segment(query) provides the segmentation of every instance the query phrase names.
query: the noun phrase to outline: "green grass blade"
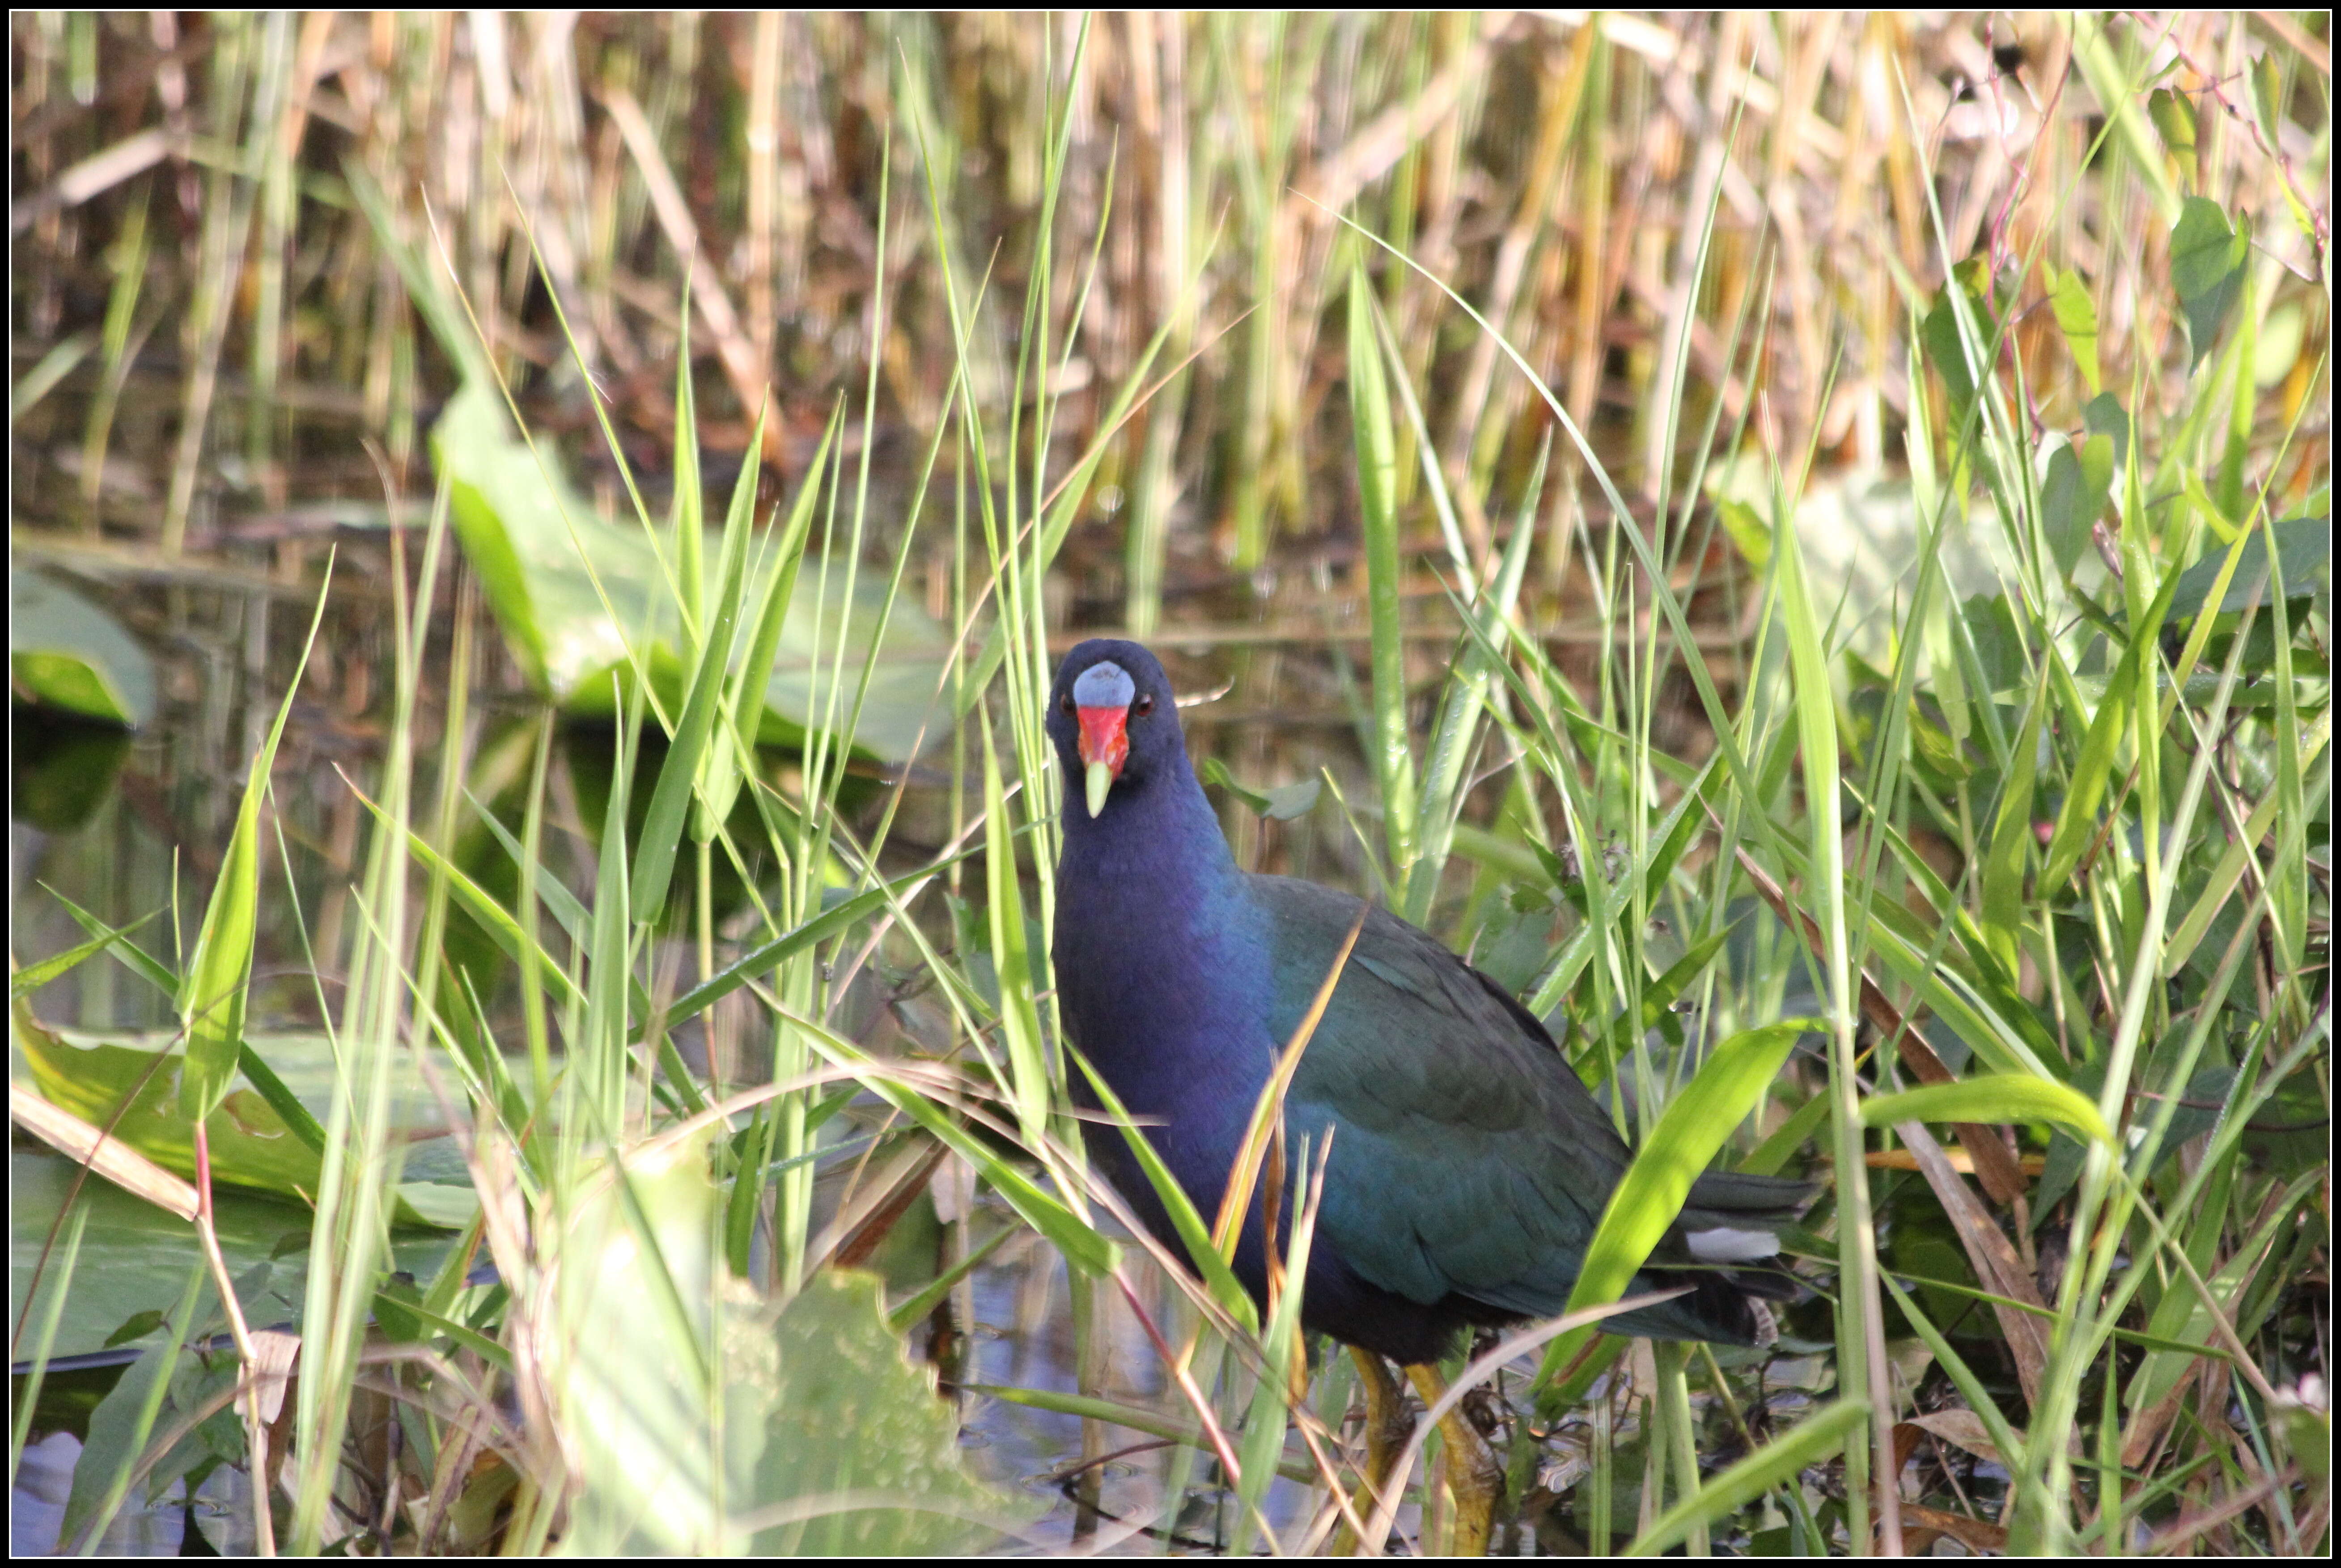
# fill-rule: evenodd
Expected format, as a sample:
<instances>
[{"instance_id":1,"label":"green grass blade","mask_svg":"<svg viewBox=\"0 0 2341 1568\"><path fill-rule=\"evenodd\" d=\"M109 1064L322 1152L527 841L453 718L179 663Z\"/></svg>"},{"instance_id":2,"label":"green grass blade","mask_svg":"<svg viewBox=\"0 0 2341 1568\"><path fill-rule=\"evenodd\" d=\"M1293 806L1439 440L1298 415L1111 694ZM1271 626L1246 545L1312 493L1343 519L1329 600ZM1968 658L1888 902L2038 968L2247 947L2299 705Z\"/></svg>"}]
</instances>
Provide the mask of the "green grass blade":
<instances>
[{"instance_id":1,"label":"green grass blade","mask_svg":"<svg viewBox=\"0 0 2341 1568\"><path fill-rule=\"evenodd\" d=\"M1407 724L1401 569L1396 499L1397 442L1382 357L1373 323L1374 299L1361 263L1353 262L1348 295L1349 373L1371 625L1372 709L1371 754L1380 793L1393 886L1403 886L1415 858L1415 772Z\"/></svg>"},{"instance_id":2,"label":"green grass blade","mask_svg":"<svg viewBox=\"0 0 2341 1568\"><path fill-rule=\"evenodd\" d=\"M1738 1124L1762 1102L1800 1035L1818 1027L1812 1019L1788 1019L1744 1032L1718 1045L1695 1077L1669 1104L1606 1206L1569 1301L1569 1312L1616 1302L1632 1285L1635 1276L1678 1217L1696 1179L1708 1168ZM1548 1380L1568 1364L1598 1329L1589 1325L1557 1339L1546 1355L1539 1380Z\"/></svg>"},{"instance_id":3,"label":"green grass blade","mask_svg":"<svg viewBox=\"0 0 2341 1568\"><path fill-rule=\"evenodd\" d=\"M300 659L266 739L252 760L235 825L179 993L178 1008L186 1037L186 1061L181 1082L181 1109L192 1124L202 1124L225 1096L236 1068L257 928L260 814L274 758L323 620L331 585L330 563Z\"/></svg>"},{"instance_id":4,"label":"green grass blade","mask_svg":"<svg viewBox=\"0 0 2341 1568\"><path fill-rule=\"evenodd\" d=\"M118 928L100 928L91 938L58 955L16 971L11 978L11 999L19 999L76 968L89 958L118 943L128 948L127 936L154 918L163 911L156 910Z\"/></svg>"},{"instance_id":5,"label":"green grass blade","mask_svg":"<svg viewBox=\"0 0 2341 1568\"><path fill-rule=\"evenodd\" d=\"M1871 1097L1861 1104L1862 1123L1874 1128L1908 1121L1993 1124L2056 1121L2095 1139L2110 1143L2112 1136L2092 1101L2062 1083L2025 1075L1999 1074Z\"/></svg>"},{"instance_id":6,"label":"green grass blade","mask_svg":"<svg viewBox=\"0 0 2341 1568\"><path fill-rule=\"evenodd\" d=\"M1856 1444L1868 1412L1863 1402L1848 1397L1817 1412L1788 1433L1751 1454L1699 1487L1697 1494L1668 1510L1632 1541L1625 1554L1655 1557L1685 1541L1694 1531L1741 1509L1776 1485L1793 1483L1798 1473Z\"/></svg>"}]
</instances>

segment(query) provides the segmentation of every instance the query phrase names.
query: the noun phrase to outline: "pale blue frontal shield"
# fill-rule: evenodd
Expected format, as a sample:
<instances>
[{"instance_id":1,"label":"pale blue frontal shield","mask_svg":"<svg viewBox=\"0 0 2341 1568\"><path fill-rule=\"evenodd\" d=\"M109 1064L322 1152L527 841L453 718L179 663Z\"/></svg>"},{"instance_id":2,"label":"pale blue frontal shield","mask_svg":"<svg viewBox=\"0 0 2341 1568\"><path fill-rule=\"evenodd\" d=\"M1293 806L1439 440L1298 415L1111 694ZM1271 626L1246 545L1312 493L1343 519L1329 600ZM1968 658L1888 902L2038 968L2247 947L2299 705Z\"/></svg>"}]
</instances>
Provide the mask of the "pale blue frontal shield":
<instances>
[{"instance_id":1,"label":"pale blue frontal shield","mask_svg":"<svg viewBox=\"0 0 2341 1568\"><path fill-rule=\"evenodd\" d=\"M1076 705L1086 708L1126 708L1135 700L1134 680L1119 665L1108 660L1091 666L1076 679L1071 690Z\"/></svg>"}]
</instances>

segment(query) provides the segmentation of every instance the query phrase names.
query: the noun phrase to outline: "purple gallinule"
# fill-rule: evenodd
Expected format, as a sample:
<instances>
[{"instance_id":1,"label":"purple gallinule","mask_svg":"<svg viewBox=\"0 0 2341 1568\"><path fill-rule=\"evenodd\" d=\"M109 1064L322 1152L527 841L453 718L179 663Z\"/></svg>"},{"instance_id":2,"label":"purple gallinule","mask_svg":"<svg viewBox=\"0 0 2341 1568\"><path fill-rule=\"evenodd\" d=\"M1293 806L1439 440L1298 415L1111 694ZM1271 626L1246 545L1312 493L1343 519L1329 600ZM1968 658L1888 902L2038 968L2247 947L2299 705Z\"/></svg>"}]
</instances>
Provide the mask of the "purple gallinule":
<instances>
[{"instance_id":1,"label":"purple gallinule","mask_svg":"<svg viewBox=\"0 0 2341 1568\"><path fill-rule=\"evenodd\" d=\"M1415 926L1371 910L1286 1093L1287 1126L1331 1149L1301 1304L1304 1326L1406 1366L1419 1387L1465 1327L1562 1312L1602 1210L1632 1156L1627 1145L1539 1021L1499 986ZM1218 1211L1258 1096L1358 919L1358 898L1304 881L1240 870L1190 767L1169 680L1151 653L1131 641L1091 640L1074 648L1057 671L1047 723L1069 783L1052 948L1066 1030L1151 1138L1208 1224ZM1796 1182L1711 1171L1701 1176L1638 1292L1688 1285L1691 1293L1608 1321L1618 1334L1749 1345L1770 1338L1770 1317L1758 1298L1788 1282L1691 1265L1748 1262L1778 1252L1772 1226L1790 1216L1808 1189ZM1093 1128L1094 1156L1148 1226L1175 1252L1181 1244L1117 1131ZM1266 1262L1258 1196L1234 1256L1234 1273L1256 1298L1265 1295ZM1370 1392L1394 1393L1380 1364L1360 1355Z\"/></svg>"}]
</instances>

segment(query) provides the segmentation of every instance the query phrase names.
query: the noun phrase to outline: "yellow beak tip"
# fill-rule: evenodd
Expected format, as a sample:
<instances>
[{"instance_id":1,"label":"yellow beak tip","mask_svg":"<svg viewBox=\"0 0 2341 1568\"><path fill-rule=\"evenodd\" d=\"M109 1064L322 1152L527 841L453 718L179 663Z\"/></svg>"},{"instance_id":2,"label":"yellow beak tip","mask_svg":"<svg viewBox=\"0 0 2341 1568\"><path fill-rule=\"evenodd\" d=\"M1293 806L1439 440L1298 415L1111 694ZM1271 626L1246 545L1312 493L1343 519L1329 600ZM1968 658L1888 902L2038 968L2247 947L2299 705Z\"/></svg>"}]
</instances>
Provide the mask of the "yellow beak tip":
<instances>
[{"instance_id":1,"label":"yellow beak tip","mask_svg":"<svg viewBox=\"0 0 2341 1568\"><path fill-rule=\"evenodd\" d=\"M1085 801L1090 817L1093 819L1100 815L1113 780L1112 772L1103 761L1088 764L1085 776Z\"/></svg>"}]
</instances>

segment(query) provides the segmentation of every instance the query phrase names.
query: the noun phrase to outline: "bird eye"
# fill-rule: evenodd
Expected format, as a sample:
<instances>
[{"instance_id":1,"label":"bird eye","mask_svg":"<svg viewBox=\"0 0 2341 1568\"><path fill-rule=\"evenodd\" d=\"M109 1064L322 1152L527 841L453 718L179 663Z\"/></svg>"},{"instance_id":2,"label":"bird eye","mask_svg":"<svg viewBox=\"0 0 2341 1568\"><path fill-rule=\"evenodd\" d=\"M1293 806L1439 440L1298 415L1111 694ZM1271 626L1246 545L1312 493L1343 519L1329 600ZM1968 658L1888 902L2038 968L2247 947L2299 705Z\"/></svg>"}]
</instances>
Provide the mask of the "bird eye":
<instances>
[{"instance_id":1,"label":"bird eye","mask_svg":"<svg viewBox=\"0 0 2341 1568\"><path fill-rule=\"evenodd\" d=\"M1151 712L1154 703L1151 694L1143 694L1137 698L1131 708L1132 714L1139 717L1148 716Z\"/></svg>"},{"instance_id":2,"label":"bird eye","mask_svg":"<svg viewBox=\"0 0 2341 1568\"><path fill-rule=\"evenodd\" d=\"M1071 693L1067 692L1061 696L1059 707L1063 713L1069 716L1074 715L1075 710L1075 702Z\"/></svg>"}]
</instances>

